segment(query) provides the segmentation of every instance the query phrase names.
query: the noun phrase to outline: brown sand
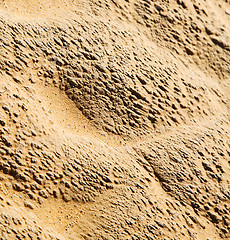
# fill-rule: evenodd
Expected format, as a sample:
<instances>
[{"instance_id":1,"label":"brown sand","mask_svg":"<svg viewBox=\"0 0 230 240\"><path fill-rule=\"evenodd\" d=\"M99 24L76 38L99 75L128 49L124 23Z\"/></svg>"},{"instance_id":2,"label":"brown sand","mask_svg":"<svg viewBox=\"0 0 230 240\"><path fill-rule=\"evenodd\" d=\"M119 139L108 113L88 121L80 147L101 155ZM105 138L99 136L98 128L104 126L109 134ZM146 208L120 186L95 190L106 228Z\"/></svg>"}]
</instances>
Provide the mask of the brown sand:
<instances>
[{"instance_id":1,"label":"brown sand","mask_svg":"<svg viewBox=\"0 0 230 240\"><path fill-rule=\"evenodd\" d=\"M170 0L166 1L132 0L93 1L83 0L22 0L18 1L4 0L0 2L0 207L0 239L98 239L109 240L196 239L201 240L230 239L230 114L230 0Z\"/></svg>"}]
</instances>

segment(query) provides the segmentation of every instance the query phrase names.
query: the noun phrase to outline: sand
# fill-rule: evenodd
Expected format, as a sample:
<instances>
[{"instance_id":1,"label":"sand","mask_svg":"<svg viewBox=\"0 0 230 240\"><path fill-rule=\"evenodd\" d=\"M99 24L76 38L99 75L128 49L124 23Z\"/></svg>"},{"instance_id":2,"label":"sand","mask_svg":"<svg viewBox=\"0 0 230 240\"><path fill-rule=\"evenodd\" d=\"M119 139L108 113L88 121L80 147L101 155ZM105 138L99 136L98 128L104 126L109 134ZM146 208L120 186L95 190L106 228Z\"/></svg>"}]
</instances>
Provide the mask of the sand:
<instances>
[{"instance_id":1,"label":"sand","mask_svg":"<svg viewBox=\"0 0 230 240\"><path fill-rule=\"evenodd\" d=\"M92 240L187 239L209 240L230 238L230 112L230 2L226 0L180 0L174 1L124 0L102 1L75 0L19 1L5 0L0 3L0 199L0 239L86 239Z\"/></svg>"}]
</instances>

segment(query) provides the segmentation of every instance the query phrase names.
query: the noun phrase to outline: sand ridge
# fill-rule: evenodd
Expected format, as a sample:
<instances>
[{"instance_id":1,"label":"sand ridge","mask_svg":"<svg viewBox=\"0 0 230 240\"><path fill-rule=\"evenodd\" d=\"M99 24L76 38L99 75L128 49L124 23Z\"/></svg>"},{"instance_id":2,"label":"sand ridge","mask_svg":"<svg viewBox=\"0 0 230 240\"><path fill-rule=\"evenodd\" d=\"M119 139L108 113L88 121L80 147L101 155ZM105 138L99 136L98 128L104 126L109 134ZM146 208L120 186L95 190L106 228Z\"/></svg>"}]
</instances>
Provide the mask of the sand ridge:
<instances>
[{"instance_id":1,"label":"sand ridge","mask_svg":"<svg viewBox=\"0 0 230 240\"><path fill-rule=\"evenodd\" d=\"M1 1L0 36L0 207L0 236L4 239L183 239L228 239L230 232L230 197L229 136L230 132L229 117L229 28L228 1L204 1L200 0L156 1L143 0L133 1L17 1L9 1Z\"/></svg>"}]
</instances>

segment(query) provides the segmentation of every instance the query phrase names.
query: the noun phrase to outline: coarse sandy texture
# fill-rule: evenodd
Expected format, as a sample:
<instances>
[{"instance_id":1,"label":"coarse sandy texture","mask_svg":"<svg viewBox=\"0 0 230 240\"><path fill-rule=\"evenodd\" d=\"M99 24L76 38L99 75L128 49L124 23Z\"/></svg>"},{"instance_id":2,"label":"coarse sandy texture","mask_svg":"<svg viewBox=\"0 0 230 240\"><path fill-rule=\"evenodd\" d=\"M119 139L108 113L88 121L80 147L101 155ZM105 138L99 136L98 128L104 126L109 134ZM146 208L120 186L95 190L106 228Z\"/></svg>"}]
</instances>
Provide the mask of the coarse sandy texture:
<instances>
[{"instance_id":1,"label":"coarse sandy texture","mask_svg":"<svg viewBox=\"0 0 230 240\"><path fill-rule=\"evenodd\" d=\"M230 49L230 0L135 0L90 1L86 0L19 0L2 0L0 5L0 239L64 239L111 240L196 239L200 240L229 239L230 235Z\"/></svg>"}]
</instances>

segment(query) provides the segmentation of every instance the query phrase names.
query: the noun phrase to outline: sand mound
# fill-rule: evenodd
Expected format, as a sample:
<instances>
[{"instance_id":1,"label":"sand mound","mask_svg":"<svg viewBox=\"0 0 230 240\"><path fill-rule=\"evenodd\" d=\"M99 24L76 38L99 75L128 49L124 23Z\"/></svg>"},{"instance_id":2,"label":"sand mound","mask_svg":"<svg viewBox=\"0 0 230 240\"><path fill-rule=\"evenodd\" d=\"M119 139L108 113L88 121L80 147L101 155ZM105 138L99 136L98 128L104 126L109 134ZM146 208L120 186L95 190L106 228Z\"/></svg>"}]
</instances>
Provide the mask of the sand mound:
<instances>
[{"instance_id":1,"label":"sand mound","mask_svg":"<svg viewBox=\"0 0 230 240\"><path fill-rule=\"evenodd\" d=\"M228 1L222 1L147 1L60 1L3 1L0 5L1 12L0 21L0 132L0 197L1 201L0 230L3 239L162 239L228 239L230 235L229 177L230 141L229 108L230 54Z\"/></svg>"}]
</instances>

